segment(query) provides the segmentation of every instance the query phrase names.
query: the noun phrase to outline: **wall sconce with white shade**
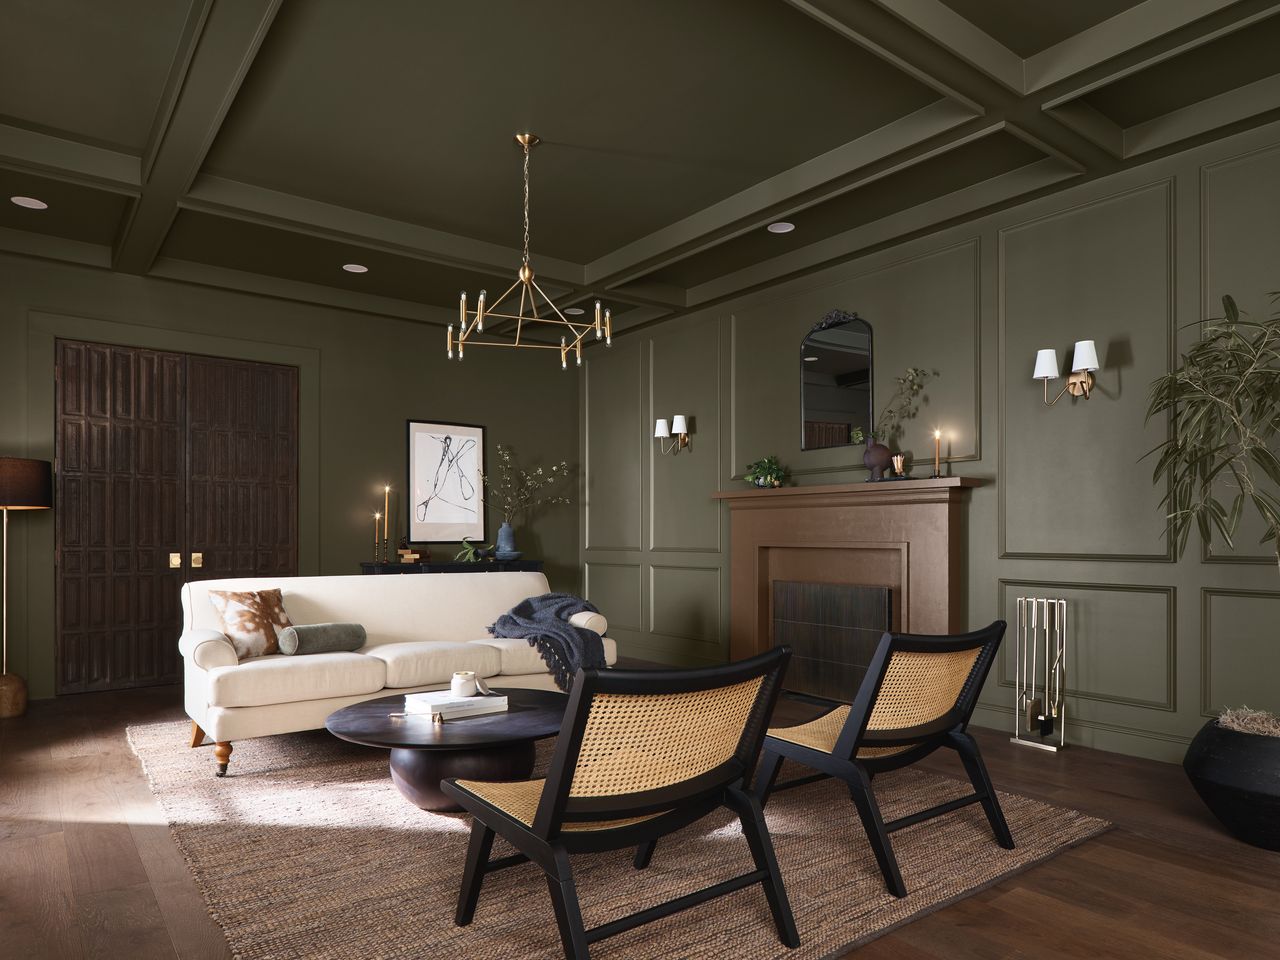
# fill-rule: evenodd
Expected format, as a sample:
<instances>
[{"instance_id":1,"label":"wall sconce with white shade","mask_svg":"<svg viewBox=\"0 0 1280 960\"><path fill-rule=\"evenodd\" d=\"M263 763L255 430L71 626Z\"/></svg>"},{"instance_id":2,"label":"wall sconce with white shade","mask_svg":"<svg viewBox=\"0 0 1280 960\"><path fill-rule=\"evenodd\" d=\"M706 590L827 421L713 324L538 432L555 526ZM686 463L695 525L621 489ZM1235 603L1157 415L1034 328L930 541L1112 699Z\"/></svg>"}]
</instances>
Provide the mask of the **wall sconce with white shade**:
<instances>
[{"instance_id":1,"label":"wall sconce with white shade","mask_svg":"<svg viewBox=\"0 0 1280 960\"><path fill-rule=\"evenodd\" d=\"M688 447L690 442L686 415L673 415L669 426L667 419L656 419L654 437L659 440L660 453L665 454L678 454L680 450ZM663 441L672 440L669 446Z\"/></svg>"},{"instance_id":2,"label":"wall sconce with white shade","mask_svg":"<svg viewBox=\"0 0 1280 960\"><path fill-rule=\"evenodd\" d=\"M1061 374L1055 349L1041 349L1037 351L1033 378L1044 382L1044 404L1052 406L1065 394L1069 393L1074 397L1082 396L1087 400L1095 383L1094 373L1099 367L1095 342L1091 340L1076 341L1073 354L1072 371L1063 390L1050 401L1048 394L1050 380L1056 380Z\"/></svg>"}]
</instances>

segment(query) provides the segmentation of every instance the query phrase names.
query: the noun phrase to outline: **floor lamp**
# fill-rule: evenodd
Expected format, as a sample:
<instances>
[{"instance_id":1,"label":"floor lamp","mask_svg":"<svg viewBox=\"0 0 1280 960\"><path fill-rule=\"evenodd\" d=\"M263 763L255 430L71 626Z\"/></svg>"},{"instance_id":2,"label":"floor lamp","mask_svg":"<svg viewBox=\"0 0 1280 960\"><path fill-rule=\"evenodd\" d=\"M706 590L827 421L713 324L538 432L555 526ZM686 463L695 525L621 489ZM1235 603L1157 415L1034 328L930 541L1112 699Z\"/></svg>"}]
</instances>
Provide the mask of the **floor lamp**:
<instances>
[{"instance_id":1,"label":"floor lamp","mask_svg":"<svg viewBox=\"0 0 1280 960\"><path fill-rule=\"evenodd\" d=\"M27 686L21 675L9 673L7 660L8 622L8 599L7 588L9 561L8 552L9 511L48 509L52 506L52 484L51 465L48 461L20 458L0 457L0 508L3 512L3 571L0 575L0 628L3 646L3 673L0 677L0 718L16 717L25 712L27 701Z\"/></svg>"}]
</instances>

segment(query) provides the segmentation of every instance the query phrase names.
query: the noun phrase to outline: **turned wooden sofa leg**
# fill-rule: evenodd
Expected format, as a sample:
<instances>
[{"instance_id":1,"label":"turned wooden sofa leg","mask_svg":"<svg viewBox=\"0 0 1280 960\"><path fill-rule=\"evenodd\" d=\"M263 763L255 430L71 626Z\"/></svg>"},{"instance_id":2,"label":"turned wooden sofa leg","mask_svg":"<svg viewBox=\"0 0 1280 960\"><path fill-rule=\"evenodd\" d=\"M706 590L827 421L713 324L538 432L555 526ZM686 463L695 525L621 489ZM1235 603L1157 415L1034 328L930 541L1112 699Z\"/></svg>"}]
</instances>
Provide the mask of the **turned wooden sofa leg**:
<instances>
[{"instance_id":1,"label":"turned wooden sofa leg","mask_svg":"<svg viewBox=\"0 0 1280 960\"><path fill-rule=\"evenodd\" d=\"M214 754L215 760L217 764L216 776L221 777L226 775L228 764L233 748L232 743L225 741L219 741L215 743Z\"/></svg>"},{"instance_id":2,"label":"turned wooden sofa leg","mask_svg":"<svg viewBox=\"0 0 1280 960\"><path fill-rule=\"evenodd\" d=\"M191 741L190 746L193 748L203 745L206 735L200 726L193 719L191 727Z\"/></svg>"}]
</instances>

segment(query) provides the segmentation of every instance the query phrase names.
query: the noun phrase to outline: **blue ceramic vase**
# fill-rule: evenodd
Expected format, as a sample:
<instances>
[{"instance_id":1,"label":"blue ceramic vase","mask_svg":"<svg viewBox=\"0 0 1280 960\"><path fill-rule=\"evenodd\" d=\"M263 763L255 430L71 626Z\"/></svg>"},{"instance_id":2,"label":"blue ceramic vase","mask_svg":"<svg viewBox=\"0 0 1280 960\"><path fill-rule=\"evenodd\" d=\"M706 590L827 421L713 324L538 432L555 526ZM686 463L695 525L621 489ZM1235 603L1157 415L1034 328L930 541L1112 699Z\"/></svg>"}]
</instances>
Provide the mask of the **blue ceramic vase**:
<instances>
[{"instance_id":1,"label":"blue ceramic vase","mask_svg":"<svg viewBox=\"0 0 1280 960\"><path fill-rule=\"evenodd\" d=\"M495 557L499 560L519 560L523 554L515 549L514 531L509 522L504 521L499 528L496 543Z\"/></svg>"}]
</instances>

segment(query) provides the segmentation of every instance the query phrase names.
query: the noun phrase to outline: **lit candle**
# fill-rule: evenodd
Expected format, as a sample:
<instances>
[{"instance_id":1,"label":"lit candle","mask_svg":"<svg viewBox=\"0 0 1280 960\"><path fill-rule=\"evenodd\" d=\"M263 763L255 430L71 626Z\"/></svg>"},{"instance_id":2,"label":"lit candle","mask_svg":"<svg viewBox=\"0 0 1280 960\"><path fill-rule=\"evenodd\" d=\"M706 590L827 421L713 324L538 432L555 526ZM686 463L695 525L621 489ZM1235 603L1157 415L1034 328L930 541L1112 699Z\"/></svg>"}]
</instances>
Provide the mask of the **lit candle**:
<instances>
[{"instance_id":1,"label":"lit candle","mask_svg":"<svg viewBox=\"0 0 1280 960\"><path fill-rule=\"evenodd\" d=\"M389 495L390 485L384 485L384 512L383 510L384 522L383 526L384 534L384 541L388 538L389 534L388 530L390 517L389 506Z\"/></svg>"},{"instance_id":2,"label":"lit candle","mask_svg":"<svg viewBox=\"0 0 1280 960\"><path fill-rule=\"evenodd\" d=\"M379 522L381 518L381 514L375 511L374 518L374 562L377 563L379 538Z\"/></svg>"},{"instance_id":3,"label":"lit candle","mask_svg":"<svg viewBox=\"0 0 1280 960\"><path fill-rule=\"evenodd\" d=\"M934 432L935 450L935 477L940 477L940 447L941 431L936 428Z\"/></svg>"}]
</instances>

